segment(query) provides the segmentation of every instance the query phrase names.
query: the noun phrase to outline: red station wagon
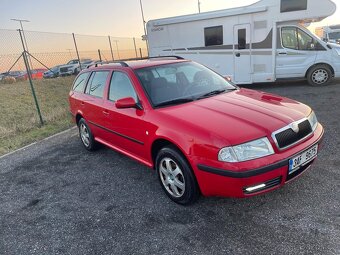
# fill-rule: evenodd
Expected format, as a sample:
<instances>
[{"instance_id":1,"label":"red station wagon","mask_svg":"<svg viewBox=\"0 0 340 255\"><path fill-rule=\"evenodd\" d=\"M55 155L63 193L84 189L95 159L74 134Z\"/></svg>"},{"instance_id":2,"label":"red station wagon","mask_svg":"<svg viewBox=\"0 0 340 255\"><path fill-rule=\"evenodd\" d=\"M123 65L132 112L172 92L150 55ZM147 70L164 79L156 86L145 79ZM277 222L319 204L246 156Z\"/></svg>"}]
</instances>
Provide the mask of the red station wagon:
<instances>
[{"instance_id":1,"label":"red station wagon","mask_svg":"<svg viewBox=\"0 0 340 255\"><path fill-rule=\"evenodd\" d=\"M94 150L97 143L101 143L130 157L156 170L162 187L168 196L174 201L180 204L188 204L194 202L201 194L205 196L248 197L277 189L309 169L316 158L324 131L311 108L294 100L266 93L237 87L219 75L205 67L194 62L174 57L115 63L92 67L82 71L76 78L69 96L70 110L78 126L81 140L87 150Z\"/></svg>"}]
</instances>

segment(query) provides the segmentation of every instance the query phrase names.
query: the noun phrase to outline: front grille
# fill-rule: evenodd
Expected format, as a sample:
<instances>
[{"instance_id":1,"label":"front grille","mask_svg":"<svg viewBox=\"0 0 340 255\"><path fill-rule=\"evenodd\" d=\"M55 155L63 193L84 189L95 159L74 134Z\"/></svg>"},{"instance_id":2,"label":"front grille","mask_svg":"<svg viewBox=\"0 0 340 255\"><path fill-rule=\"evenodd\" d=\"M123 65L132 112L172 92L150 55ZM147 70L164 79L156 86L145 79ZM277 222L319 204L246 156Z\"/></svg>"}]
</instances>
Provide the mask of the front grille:
<instances>
[{"instance_id":1,"label":"front grille","mask_svg":"<svg viewBox=\"0 0 340 255\"><path fill-rule=\"evenodd\" d=\"M282 149L287 147L301 140L307 136L312 133L312 128L308 120L306 120L298 124L299 130L297 133L293 131L294 130L290 127L276 134L275 135L278 147Z\"/></svg>"},{"instance_id":2,"label":"front grille","mask_svg":"<svg viewBox=\"0 0 340 255\"><path fill-rule=\"evenodd\" d=\"M253 191L247 191L246 188L247 187L243 188L244 195L245 194L251 194L266 190L277 186L280 185L282 179L281 175L280 177L278 177L274 179L268 181L264 183L265 185L264 187Z\"/></svg>"}]
</instances>

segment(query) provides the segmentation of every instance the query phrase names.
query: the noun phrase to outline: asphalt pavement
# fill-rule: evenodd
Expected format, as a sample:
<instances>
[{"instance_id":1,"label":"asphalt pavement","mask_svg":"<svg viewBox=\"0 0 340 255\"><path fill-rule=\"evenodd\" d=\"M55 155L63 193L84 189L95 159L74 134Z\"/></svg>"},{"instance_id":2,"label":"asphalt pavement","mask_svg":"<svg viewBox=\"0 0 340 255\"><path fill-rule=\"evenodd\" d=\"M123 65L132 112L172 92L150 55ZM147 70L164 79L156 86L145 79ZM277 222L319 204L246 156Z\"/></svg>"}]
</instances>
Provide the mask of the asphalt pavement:
<instances>
[{"instance_id":1,"label":"asphalt pavement","mask_svg":"<svg viewBox=\"0 0 340 255\"><path fill-rule=\"evenodd\" d=\"M93 153L88 152L82 147L77 134L77 129L73 129L6 156L0 158L0 254L126 254L324 254L340 254L340 80L326 87L322 88L309 87L305 82L296 82L252 85L247 87L270 92L296 99L313 107L320 121L326 130L323 148L315 165L301 177L276 191L248 199L212 198L201 197L195 205L184 207L176 204L169 200L160 187L155 172L121 154L104 147Z\"/></svg>"}]
</instances>

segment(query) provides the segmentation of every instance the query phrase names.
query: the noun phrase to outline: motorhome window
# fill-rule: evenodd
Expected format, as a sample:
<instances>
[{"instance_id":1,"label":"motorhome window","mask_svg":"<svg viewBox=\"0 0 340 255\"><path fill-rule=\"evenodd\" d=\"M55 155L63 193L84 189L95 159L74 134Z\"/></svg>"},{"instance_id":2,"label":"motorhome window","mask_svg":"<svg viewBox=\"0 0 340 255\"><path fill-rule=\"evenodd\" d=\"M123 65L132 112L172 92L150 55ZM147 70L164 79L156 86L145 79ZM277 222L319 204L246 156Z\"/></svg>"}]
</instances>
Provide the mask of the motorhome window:
<instances>
[{"instance_id":1,"label":"motorhome window","mask_svg":"<svg viewBox=\"0 0 340 255\"><path fill-rule=\"evenodd\" d=\"M307 10L307 0L281 0L281 13L288 12L299 11L303 10Z\"/></svg>"},{"instance_id":2,"label":"motorhome window","mask_svg":"<svg viewBox=\"0 0 340 255\"><path fill-rule=\"evenodd\" d=\"M223 27L221 26L217 26L213 27L210 27L204 28L205 43L205 47L206 46L223 45Z\"/></svg>"},{"instance_id":3,"label":"motorhome window","mask_svg":"<svg viewBox=\"0 0 340 255\"><path fill-rule=\"evenodd\" d=\"M238 32L238 49L241 50L246 49L246 29L239 29Z\"/></svg>"},{"instance_id":4,"label":"motorhome window","mask_svg":"<svg viewBox=\"0 0 340 255\"><path fill-rule=\"evenodd\" d=\"M315 50L315 42L313 38L303 31L302 30L295 27L286 27L282 28L282 43L283 47L291 49L300 50Z\"/></svg>"}]
</instances>

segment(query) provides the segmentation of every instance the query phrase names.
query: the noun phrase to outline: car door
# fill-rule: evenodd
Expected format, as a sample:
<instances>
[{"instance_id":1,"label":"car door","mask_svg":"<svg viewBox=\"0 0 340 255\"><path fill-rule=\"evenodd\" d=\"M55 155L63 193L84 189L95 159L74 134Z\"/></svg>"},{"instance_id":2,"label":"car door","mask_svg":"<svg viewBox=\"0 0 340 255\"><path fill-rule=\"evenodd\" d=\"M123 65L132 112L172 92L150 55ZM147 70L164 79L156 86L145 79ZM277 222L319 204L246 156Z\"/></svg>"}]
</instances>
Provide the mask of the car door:
<instances>
[{"instance_id":1,"label":"car door","mask_svg":"<svg viewBox=\"0 0 340 255\"><path fill-rule=\"evenodd\" d=\"M105 119L104 98L103 100L105 88L108 84L110 71L105 70L101 70L92 72L86 87L84 96L80 102L80 108L83 114L83 116L89 125L93 134L95 138L107 139L108 133L105 126Z\"/></svg>"},{"instance_id":2,"label":"car door","mask_svg":"<svg viewBox=\"0 0 340 255\"><path fill-rule=\"evenodd\" d=\"M312 66L315 62L318 53L314 39L309 35L305 32L299 28L294 26L287 27L281 27L281 46L283 47L277 49L276 64L276 74L277 78L287 78L304 77L306 71L308 67Z\"/></svg>"},{"instance_id":3,"label":"car door","mask_svg":"<svg viewBox=\"0 0 340 255\"><path fill-rule=\"evenodd\" d=\"M111 78L108 93L108 97L105 103L105 108L107 112L106 119L106 125L111 132L110 133L109 143L115 147L128 153L133 156L137 156L138 158L147 159L148 152L145 148L146 139L147 139L146 125L144 122L144 110L142 109L134 108L118 109L115 104L116 101L123 98L132 97L137 103L139 99L133 83L128 74L122 71L114 71Z\"/></svg>"}]
</instances>

